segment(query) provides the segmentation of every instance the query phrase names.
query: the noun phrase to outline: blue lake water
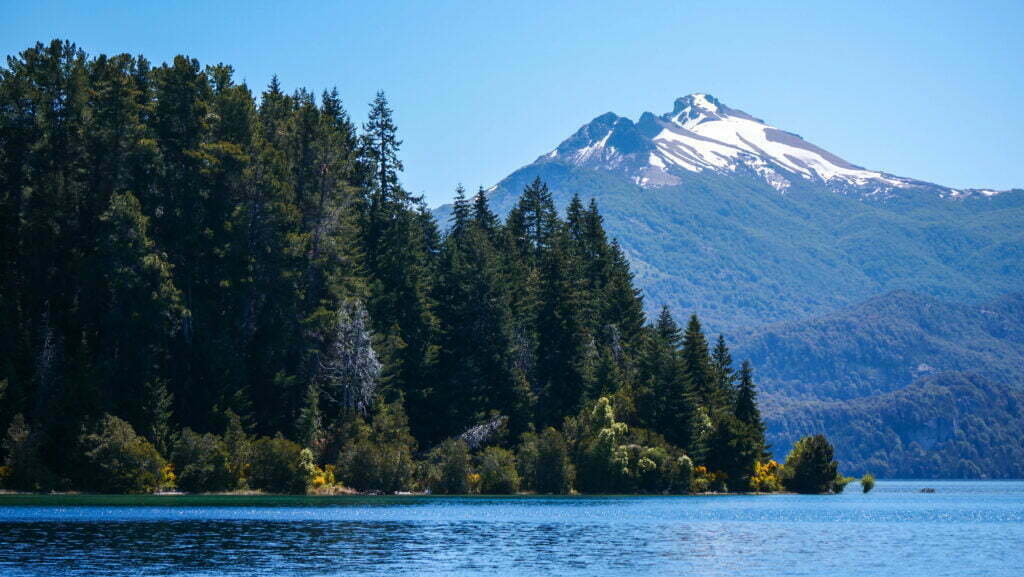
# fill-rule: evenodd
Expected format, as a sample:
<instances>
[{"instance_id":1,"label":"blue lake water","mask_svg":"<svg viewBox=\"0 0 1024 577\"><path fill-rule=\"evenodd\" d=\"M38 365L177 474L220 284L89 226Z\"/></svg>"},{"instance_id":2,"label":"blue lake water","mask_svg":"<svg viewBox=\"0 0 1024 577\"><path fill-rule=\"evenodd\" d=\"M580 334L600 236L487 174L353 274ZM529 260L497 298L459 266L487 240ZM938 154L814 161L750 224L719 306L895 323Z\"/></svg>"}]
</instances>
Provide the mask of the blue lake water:
<instances>
[{"instance_id":1,"label":"blue lake water","mask_svg":"<svg viewBox=\"0 0 1024 577\"><path fill-rule=\"evenodd\" d=\"M332 575L650 575L751 576L796 575L831 577L856 576L1019 576L1024 574L1024 481L882 481L866 496L855 483L839 496L559 497L457 498L427 497L374 498L130 497L116 498L0 495L0 576L209 575L327 576ZM922 487L935 487L933 495L919 492Z\"/></svg>"}]
</instances>

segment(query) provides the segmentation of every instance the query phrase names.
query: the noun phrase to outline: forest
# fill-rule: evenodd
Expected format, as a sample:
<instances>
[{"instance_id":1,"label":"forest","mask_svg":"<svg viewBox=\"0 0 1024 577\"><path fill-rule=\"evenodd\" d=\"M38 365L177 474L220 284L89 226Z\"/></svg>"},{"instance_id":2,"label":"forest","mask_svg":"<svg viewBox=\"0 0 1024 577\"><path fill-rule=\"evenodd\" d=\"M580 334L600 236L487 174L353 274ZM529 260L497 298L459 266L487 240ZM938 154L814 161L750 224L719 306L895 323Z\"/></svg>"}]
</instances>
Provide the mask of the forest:
<instances>
[{"instance_id":1,"label":"forest","mask_svg":"<svg viewBox=\"0 0 1024 577\"><path fill-rule=\"evenodd\" d=\"M365 123L354 122L335 91L285 93L276 78L256 95L223 64L204 66L184 55L157 67L139 55L89 56L69 41L52 41L10 57L0 72L0 319L0 488L23 491L210 492L248 490L288 493L382 492L483 493L681 493L711 491L841 492L844 484L828 441L820 435L800 440L782 465L771 459L751 365L734 363L724 337L708 338L695 314L680 325L666 309L649 323L625 253L606 233L598 206L581 190L561 215L540 178L527 185L506 219L491 210L485 190L470 194L458 187L450 222L436 223L422 199L403 189L399 134L383 91L371 101Z\"/></svg>"}]
</instances>

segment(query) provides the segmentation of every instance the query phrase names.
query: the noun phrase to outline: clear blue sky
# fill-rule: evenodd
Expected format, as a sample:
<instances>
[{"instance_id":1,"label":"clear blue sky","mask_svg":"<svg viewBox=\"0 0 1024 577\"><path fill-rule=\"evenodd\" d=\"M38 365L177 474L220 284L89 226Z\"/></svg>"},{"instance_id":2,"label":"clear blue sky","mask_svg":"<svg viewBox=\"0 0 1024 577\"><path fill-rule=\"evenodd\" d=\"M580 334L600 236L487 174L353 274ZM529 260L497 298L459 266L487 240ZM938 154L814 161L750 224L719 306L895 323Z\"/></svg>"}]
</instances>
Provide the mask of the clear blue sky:
<instances>
[{"instance_id":1,"label":"clear blue sky","mask_svg":"<svg viewBox=\"0 0 1024 577\"><path fill-rule=\"evenodd\" d=\"M666 112L676 96L703 91L866 167L958 187L1024 188L1024 2L660 2L515 2L503 7L491 2L314 2L286 7L257 1L157 2L35 2L6 2L0 22L0 47L5 55L55 37L72 39L89 53L138 52L159 63L183 52L205 63L232 63L240 78L258 92L276 72L287 89L338 87L351 114L361 123L375 90L384 88L392 102L404 145L405 185L435 205L449 200L456 184L488 186L556 145L581 125L607 110L635 118L643 111Z\"/></svg>"}]
</instances>

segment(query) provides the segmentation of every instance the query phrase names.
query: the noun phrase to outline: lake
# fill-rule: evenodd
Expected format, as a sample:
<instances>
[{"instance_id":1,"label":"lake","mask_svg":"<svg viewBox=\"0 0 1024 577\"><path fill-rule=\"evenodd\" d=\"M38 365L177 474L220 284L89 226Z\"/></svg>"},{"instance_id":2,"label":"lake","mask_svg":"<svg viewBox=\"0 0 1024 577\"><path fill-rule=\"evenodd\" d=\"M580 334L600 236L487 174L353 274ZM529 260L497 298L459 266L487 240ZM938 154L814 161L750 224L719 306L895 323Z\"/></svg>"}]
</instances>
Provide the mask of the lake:
<instances>
[{"instance_id":1,"label":"lake","mask_svg":"<svg viewBox=\"0 0 1024 577\"><path fill-rule=\"evenodd\" d=\"M207 575L327 576L332 575L651 575L750 576L795 575L836 577L981 575L1018 577L1024 570L1024 481L879 481L874 491L864 496L856 483L839 496L548 497L340 497L336 498L203 496L191 497L120 497L0 495L0 576ZM920 493L923 487L933 487L936 493Z\"/></svg>"}]
</instances>

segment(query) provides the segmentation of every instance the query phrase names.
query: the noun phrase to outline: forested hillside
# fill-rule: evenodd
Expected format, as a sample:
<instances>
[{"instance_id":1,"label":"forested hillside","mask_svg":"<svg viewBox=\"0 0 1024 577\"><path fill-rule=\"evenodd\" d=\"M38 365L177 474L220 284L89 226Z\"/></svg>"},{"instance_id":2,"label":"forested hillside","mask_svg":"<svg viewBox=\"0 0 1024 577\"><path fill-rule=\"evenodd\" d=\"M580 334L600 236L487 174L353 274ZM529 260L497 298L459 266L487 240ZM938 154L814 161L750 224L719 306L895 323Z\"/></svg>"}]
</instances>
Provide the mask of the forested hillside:
<instances>
[{"instance_id":1,"label":"forested hillside","mask_svg":"<svg viewBox=\"0 0 1024 577\"><path fill-rule=\"evenodd\" d=\"M861 305L805 321L771 325L738 334L736 352L759 366L758 377L764 388L769 441L780 452L808 432L826 431L835 440L837 455L852 473L869 472L890 477L1020 477L1024 454L1024 423L1020 411L1024 380L1024 296L1015 294L981 304L950 303L930 297L899 291L868 300Z\"/></svg>"},{"instance_id":2,"label":"forested hillside","mask_svg":"<svg viewBox=\"0 0 1024 577\"><path fill-rule=\"evenodd\" d=\"M868 472L890 478L1019 478L1024 476L1024 422L1021 417L1024 406L1024 391L995 383L983 377L952 372L923 378L911 385L892 392L844 401L806 401L793 403L772 412L769 418L769 437L778 449L788 446L801 437L801 431L823 431L835 442L836 454L846 471L853 474Z\"/></svg>"},{"instance_id":3,"label":"forested hillside","mask_svg":"<svg viewBox=\"0 0 1024 577\"><path fill-rule=\"evenodd\" d=\"M626 257L606 233L598 205L573 198L562 216L541 180L529 182L505 220L493 213L483 192L469 198L460 190L444 235L425 205L401 187L400 139L385 95L378 92L360 129L334 91L283 93L276 79L256 96L226 65L204 66L184 56L159 66L129 55L88 57L71 43L53 41L11 58L0 72L0 315L0 426L5 432L0 477L12 489L74 489L125 492L177 487L192 491L248 488L288 492L345 487L366 491L430 489L436 492L681 492L710 489L839 490L828 444L821 438L798 451L782 469L768 458L751 368L736 370L723 338L711 347L695 314L681 330L667 310L649 324ZM800 478L817 465L827 479Z\"/></svg>"},{"instance_id":4,"label":"forested hillside","mask_svg":"<svg viewBox=\"0 0 1024 577\"><path fill-rule=\"evenodd\" d=\"M767 395L788 399L844 400L891 391L905 386L918 378L945 371L974 372L991 380L1024 390L1024 294L1017 293L979 304L954 303L923 295L900 291L873 298L855 306L803 321L767 325L736 334L738 354L754 362Z\"/></svg>"}]
</instances>

